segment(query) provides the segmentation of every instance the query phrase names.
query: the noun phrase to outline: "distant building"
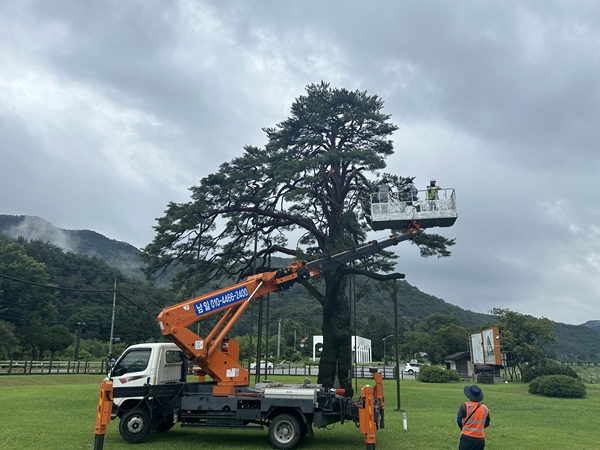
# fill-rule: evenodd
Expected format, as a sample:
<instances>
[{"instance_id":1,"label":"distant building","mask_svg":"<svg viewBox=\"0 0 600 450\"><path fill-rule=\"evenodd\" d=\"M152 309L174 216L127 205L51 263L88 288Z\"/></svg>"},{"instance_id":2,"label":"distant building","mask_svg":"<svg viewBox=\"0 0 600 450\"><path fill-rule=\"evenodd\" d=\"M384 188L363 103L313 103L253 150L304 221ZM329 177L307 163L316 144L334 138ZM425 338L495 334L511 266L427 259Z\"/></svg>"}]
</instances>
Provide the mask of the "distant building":
<instances>
[{"instance_id":1,"label":"distant building","mask_svg":"<svg viewBox=\"0 0 600 450\"><path fill-rule=\"evenodd\" d=\"M463 352L458 352L448 356L444 358L444 363L447 369L454 370L463 378L471 378L474 372L474 367L470 359L470 354L467 350Z\"/></svg>"},{"instance_id":2,"label":"distant building","mask_svg":"<svg viewBox=\"0 0 600 450\"><path fill-rule=\"evenodd\" d=\"M371 341L372 340L357 336L352 336L352 357L354 362L355 358L357 363L372 363L372 354ZM317 346L322 347L323 343L323 335L315 335L313 338L313 356L312 360L315 361L317 360Z\"/></svg>"}]
</instances>

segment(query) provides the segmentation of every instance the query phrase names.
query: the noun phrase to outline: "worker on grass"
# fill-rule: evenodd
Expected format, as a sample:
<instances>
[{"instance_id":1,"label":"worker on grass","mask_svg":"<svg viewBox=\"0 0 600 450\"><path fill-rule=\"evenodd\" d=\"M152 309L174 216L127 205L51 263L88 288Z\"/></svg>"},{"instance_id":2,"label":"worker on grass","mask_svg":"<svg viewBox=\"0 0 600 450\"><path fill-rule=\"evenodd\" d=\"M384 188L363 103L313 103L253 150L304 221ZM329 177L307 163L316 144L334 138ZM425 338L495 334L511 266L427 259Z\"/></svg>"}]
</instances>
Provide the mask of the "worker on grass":
<instances>
[{"instance_id":1,"label":"worker on grass","mask_svg":"<svg viewBox=\"0 0 600 450\"><path fill-rule=\"evenodd\" d=\"M464 392L469 401L460 405L457 416L457 423L462 432L459 445L459 450L480 450L485 448L484 428L488 427L490 422L490 417L488 407L481 403L484 397L483 393L477 385L464 386Z\"/></svg>"}]
</instances>

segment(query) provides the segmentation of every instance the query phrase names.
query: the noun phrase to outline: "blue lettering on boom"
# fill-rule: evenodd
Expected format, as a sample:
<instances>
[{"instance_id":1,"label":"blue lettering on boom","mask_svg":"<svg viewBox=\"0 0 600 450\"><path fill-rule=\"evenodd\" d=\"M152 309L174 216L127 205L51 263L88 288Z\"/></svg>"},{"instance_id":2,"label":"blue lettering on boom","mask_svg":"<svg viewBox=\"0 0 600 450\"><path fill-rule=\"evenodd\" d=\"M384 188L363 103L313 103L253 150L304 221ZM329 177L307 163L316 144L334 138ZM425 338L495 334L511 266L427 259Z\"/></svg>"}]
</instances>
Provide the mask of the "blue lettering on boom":
<instances>
[{"instance_id":1,"label":"blue lettering on boom","mask_svg":"<svg viewBox=\"0 0 600 450\"><path fill-rule=\"evenodd\" d=\"M210 297L194 303L194 309L197 316L199 316L215 310L233 305L249 298L249 293L246 285L238 288Z\"/></svg>"}]
</instances>

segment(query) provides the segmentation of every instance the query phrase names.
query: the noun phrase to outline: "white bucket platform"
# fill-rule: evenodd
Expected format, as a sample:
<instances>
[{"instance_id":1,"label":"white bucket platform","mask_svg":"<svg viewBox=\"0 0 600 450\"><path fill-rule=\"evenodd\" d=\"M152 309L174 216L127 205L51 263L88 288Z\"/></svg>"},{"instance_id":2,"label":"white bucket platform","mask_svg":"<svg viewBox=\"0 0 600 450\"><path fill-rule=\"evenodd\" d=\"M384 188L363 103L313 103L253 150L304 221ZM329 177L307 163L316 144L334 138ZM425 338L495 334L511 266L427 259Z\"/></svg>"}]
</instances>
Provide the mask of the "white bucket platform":
<instances>
[{"instance_id":1,"label":"white bucket platform","mask_svg":"<svg viewBox=\"0 0 600 450\"><path fill-rule=\"evenodd\" d=\"M420 228L443 227L451 227L457 219L456 197L454 188L447 188L438 190L438 200L427 200L427 191L418 191L417 201L410 201L403 199L402 195L394 192L376 193L371 196L371 229L376 230L386 230L390 229L399 230L408 229L414 220L419 222Z\"/></svg>"}]
</instances>

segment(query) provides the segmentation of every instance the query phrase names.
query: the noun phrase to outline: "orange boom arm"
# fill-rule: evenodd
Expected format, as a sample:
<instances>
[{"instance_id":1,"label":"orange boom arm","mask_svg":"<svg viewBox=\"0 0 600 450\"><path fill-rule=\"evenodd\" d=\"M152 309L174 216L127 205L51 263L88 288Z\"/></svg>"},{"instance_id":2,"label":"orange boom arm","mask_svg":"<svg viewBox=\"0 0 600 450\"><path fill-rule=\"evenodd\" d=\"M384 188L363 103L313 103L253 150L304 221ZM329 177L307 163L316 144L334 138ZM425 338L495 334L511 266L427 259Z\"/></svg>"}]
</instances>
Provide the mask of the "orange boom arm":
<instances>
[{"instance_id":1,"label":"orange boom arm","mask_svg":"<svg viewBox=\"0 0 600 450\"><path fill-rule=\"evenodd\" d=\"M268 293L291 287L295 282L306 283L311 278L340 267L344 264L378 252L385 248L414 237L418 231L417 226L408 233L400 236L393 236L381 241L373 241L360 247L350 249L336 255L323 258L311 262L297 261L284 268L251 276L244 281L233 285L180 303L164 309L158 316L158 322L162 334L172 340L200 369L199 374L201 378L208 374L217 383L213 390L214 395L229 395L235 392L235 386L248 386L248 371L238 363L239 350L237 341L225 337L252 300ZM223 313L221 319L205 338L201 337L187 327L216 313Z\"/></svg>"}]
</instances>

